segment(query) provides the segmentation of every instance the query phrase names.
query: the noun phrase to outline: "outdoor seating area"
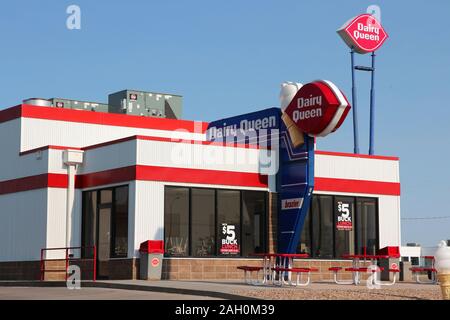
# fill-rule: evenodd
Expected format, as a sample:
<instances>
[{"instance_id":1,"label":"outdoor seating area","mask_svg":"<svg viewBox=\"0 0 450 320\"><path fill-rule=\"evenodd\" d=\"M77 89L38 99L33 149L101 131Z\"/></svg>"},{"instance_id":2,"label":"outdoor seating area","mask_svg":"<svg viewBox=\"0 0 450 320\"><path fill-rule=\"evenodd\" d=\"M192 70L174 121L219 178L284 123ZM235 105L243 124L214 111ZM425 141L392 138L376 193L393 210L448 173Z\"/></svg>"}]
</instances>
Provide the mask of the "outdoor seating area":
<instances>
[{"instance_id":1,"label":"outdoor seating area","mask_svg":"<svg viewBox=\"0 0 450 320\"><path fill-rule=\"evenodd\" d=\"M312 267L294 267L294 259L299 260L309 258L308 254L259 253L256 253L251 256L261 258L261 266L238 266L237 268L244 271L245 275L245 283L252 285L261 285L288 286L297 287L308 286L311 282L312 274L320 270ZM363 254L346 254L341 257L344 259L351 260L351 267L336 266L332 266L327 269L333 274L333 280L335 284L342 285L359 285L363 282L368 285L387 286L392 286L399 280L400 270L396 262L391 263L388 268L379 266L384 259L389 265L389 259L396 258L400 258L397 252L387 252L390 254L366 254L366 249ZM423 257L426 261L430 261L430 266L416 267L409 269L413 272L417 283L437 283L436 270L434 267L434 256ZM419 276L425 272L431 273L431 281L422 281ZM389 280L380 280L381 271L388 274ZM349 274L351 274L351 279L347 279Z\"/></svg>"}]
</instances>

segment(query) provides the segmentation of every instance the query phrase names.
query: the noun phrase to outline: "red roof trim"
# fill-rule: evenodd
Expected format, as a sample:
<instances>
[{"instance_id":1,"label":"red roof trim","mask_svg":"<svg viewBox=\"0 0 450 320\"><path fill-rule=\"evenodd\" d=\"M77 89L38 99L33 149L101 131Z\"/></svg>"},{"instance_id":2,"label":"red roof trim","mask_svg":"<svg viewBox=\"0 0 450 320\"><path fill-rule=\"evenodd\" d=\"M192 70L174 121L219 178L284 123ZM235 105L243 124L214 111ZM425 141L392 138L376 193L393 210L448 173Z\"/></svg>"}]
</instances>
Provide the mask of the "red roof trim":
<instances>
[{"instance_id":1,"label":"red roof trim","mask_svg":"<svg viewBox=\"0 0 450 320\"><path fill-rule=\"evenodd\" d=\"M1 123L16 119L21 117L21 105L17 105L19 106L16 106L3 110L0 111L0 123Z\"/></svg>"},{"instance_id":2,"label":"red roof trim","mask_svg":"<svg viewBox=\"0 0 450 320\"><path fill-rule=\"evenodd\" d=\"M315 154L322 155L349 157L364 158L371 159L386 160L395 161L399 161L399 157L391 156L370 155L362 154L345 153L341 152L325 151L319 150L315 150Z\"/></svg>"},{"instance_id":3,"label":"red roof trim","mask_svg":"<svg viewBox=\"0 0 450 320\"><path fill-rule=\"evenodd\" d=\"M193 133L203 133L207 130L208 123L199 121L180 120L127 115L80 110L66 109L51 107L44 107L23 104L0 111L0 123L22 117L48 120L72 122L84 123L124 127L130 127L159 130L166 130L170 131L179 130L184 130Z\"/></svg>"}]
</instances>

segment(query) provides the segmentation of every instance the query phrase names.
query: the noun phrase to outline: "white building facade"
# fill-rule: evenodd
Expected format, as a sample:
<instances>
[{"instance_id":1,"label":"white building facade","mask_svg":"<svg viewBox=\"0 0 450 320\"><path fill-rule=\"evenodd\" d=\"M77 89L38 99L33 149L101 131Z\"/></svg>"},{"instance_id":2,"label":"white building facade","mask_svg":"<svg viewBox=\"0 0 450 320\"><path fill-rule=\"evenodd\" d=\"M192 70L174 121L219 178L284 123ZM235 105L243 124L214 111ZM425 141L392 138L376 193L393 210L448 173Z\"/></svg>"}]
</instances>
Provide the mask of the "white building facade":
<instances>
[{"instance_id":1,"label":"white building facade","mask_svg":"<svg viewBox=\"0 0 450 320\"><path fill-rule=\"evenodd\" d=\"M276 250L276 221L277 209L274 177L261 173L258 158L270 151L247 145L226 145L204 141L208 123L36 106L24 104L0 111L0 138L2 151L0 173L0 279L35 279L41 277L41 249L75 247L70 252L72 259L94 257L89 247L96 246L97 276L113 279L138 277L140 243L146 240L164 240L166 247L164 277L171 279L230 279L242 276L236 269L235 261L249 260L250 252ZM342 253L357 252L363 247L378 249L387 246L400 246L400 192L399 159L395 157L358 155L315 150L315 195L299 246L299 252L308 252L314 262L339 260ZM218 248L220 220L235 209L237 213L235 224L239 226L241 251L233 255L222 255ZM355 216L353 231L342 234L335 230L335 204L344 201L350 202ZM65 259L65 249L44 251L43 259ZM197 261L203 261L200 269L195 267ZM217 260L223 268L214 267Z\"/></svg>"}]
</instances>

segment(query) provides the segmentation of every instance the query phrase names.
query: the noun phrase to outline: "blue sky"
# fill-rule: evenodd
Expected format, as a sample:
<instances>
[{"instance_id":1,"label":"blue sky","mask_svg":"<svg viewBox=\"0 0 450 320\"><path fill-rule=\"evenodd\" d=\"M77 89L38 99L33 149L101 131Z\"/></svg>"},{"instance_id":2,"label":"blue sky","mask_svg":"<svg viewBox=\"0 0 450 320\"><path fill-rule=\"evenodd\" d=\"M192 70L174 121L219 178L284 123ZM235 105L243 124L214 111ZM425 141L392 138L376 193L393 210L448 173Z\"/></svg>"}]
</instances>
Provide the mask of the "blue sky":
<instances>
[{"instance_id":1,"label":"blue sky","mask_svg":"<svg viewBox=\"0 0 450 320\"><path fill-rule=\"evenodd\" d=\"M446 95L450 89L450 33L447 20L450 9L450 1L368 1L356 0L326 1L239 1L235 0L221 1L106 1L56 0L24 1L19 0L0 3L0 108L9 107L28 97L64 97L84 100L107 101L107 94L125 88L176 93L184 96L184 118L208 121L278 105L279 84L287 80L305 83L320 78L334 81L350 98L351 84L348 49L334 31L348 19L364 12L370 4L381 6L382 22L390 37L378 52L376 82L376 154L400 156L402 191L401 213L404 218L417 217L450 216L449 206L444 200L450 196L450 171L448 161L450 154L450 108ZM441 239L450 239L450 219L405 221L401 224L403 242L418 242L424 245L434 245ZM358 99L361 151L368 151L368 136L369 74L358 73ZM353 150L351 115L338 132L318 142L319 149L349 152ZM80 5L82 13L81 30L67 30L66 25L66 7L72 4ZM370 57L357 55L357 64L370 64Z\"/></svg>"}]
</instances>

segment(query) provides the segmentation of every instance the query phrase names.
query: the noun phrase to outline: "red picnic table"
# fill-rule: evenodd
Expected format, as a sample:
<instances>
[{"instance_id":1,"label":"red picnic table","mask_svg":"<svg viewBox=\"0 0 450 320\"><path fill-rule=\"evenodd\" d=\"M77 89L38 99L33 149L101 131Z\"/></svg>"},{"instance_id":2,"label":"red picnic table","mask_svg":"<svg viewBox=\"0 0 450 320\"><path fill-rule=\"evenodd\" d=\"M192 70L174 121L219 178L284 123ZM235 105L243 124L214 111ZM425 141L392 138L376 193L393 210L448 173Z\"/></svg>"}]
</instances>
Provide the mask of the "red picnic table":
<instances>
[{"instance_id":1,"label":"red picnic table","mask_svg":"<svg viewBox=\"0 0 450 320\"><path fill-rule=\"evenodd\" d=\"M352 267L343 269L346 271L352 272L352 282L339 281L337 278L337 274L343 267L331 267L329 270L334 272L334 279L337 284L353 284L358 285L361 281L361 273L373 272L374 276L369 279L376 285L393 285L396 280L396 276L399 272L399 268L390 268L389 271L394 273L393 282L382 282L378 280L379 272L383 270L382 268L378 267L377 262L382 259L388 259L391 257L388 255L382 255L378 254L374 255L360 254L346 254L342 256L345 259L352 259ZM361 265L362 259L365 263L368 259L371 263L369 266Z\"/></svg>"},{"instance_id":2,"label":"red picnic table","mask_svg":"<svg viewBox=\"0 0 450 320\"><path fill-rule=\"evenodd\" d=\"M251 256L259 257L263 258L263 262L262 267L251 267L243 266L237 267L247 272L256 271L258 274L261 269L263 272L263 277L262 281L250 282L252 284L267 284L270 280L274 285L277 274L280 285L287 284L294 285L307 285L310 281L310 271L317 271L316 269L308 268L293 268L293 259L308 258L309 254L298 254L276 253L255 253L250 255ZM307 282L301 282L301 273L307 273L308 277ZM291 273L297 273L297 282L293 284L291 280ZM285 281L285 277L287 274L288 282Z\"/></svg>"}]
</instances>

